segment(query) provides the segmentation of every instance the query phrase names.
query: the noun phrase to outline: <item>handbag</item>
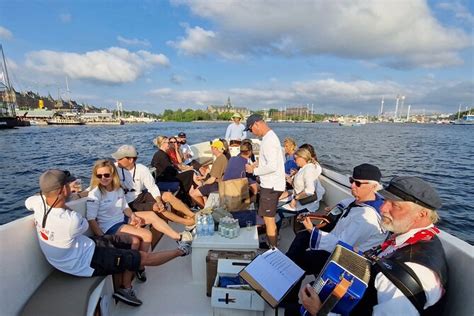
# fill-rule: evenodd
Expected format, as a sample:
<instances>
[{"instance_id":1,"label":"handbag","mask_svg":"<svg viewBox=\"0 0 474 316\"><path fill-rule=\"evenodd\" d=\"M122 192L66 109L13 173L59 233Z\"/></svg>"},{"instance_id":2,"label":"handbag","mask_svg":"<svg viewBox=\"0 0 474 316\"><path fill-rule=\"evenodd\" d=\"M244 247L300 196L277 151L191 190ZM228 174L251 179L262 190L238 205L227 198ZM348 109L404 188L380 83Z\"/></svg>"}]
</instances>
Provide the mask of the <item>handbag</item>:
<instances>
[{"instance_id":1,"label":"handbag","mask_svg":"<svg viewBox=\"0 0 474 316\"><path fill-rule=\"evenodd\" d=\"M229 212L248 209L250 205L250 199L248 179L246 178L241 178L222 181L218 183L219 188L219 192L220 204L225 207Z\"/></svg>"}]
</instances>

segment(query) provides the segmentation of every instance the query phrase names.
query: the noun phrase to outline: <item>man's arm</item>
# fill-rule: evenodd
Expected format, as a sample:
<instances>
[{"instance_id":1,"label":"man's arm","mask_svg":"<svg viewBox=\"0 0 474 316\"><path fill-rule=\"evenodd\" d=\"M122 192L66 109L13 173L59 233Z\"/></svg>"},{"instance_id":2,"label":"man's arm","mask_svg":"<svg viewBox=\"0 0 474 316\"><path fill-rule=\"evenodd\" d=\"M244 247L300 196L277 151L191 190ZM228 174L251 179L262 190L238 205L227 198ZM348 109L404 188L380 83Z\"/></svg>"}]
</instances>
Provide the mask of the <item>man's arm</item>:
<instances>
[{"instance_id":1,"label":"man's arm","mask_svg":"<svg viewBox=\"0 0 474 316\"><path fill-rule=\"evenodd\" d=\"M71 237L74 237L79 236L83 234L88 230L89 226L89 225L86 219L79 214L74 211L71 211L70 217L71 215L70 228L70 233Z\"/></svg>"}]
</instances>

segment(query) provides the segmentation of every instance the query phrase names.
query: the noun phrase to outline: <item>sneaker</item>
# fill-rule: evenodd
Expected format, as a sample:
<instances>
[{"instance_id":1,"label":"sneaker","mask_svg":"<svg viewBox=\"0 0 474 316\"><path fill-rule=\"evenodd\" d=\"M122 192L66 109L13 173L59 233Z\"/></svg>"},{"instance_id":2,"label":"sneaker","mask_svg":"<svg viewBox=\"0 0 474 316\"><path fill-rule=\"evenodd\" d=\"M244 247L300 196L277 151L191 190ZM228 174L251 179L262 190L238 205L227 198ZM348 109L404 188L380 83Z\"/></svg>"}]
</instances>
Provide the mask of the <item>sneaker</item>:
<instances>
[{"instance_id":1,"label":"sneaker","mask_svg":"<svg viewBox=\"0 0 474 316\"><path fill-rule=\"evenodd\" d=\"M191 243L193 239L193 238L192 234L188 231L184 230L186 231L184 231L180 233L180 237L179 242L184 242Z\"/></svg>"},{"instance_id":2,"label":"sneaker","mask_svg":"<svg viewBox=\"0 0 474 316\"><path fill-rule=\"evenodd\" d=\"M142 282L146 282L147 280L147 278L146 273L144 268L143 270L139 270L136 272L136 276L138 280Z\"/></svg>"},{"instance_id":3,"label":"sneaker","mask_svg":"<svg viewBox=\"0 0 474 316\"><path fill-rule=\"evenodd\" d=\"M133 306L138 306L142 305L142 301L136 297L135 293L133 289L133 288L126 289L122 288L120 288L114 292L113 297L119 300L128 305Z\"/></svg>"},{"instance_id":4,"label":"sneaker","mask_svg":"<svg viewBox=\"0 0 474 316\"><path fill-rule=\"evenodd\" d=\"M188 255L191 254L192 250L192 249L190 244L186 242L178 242L178 249L182 251L184 253L180 256L184 256L183 257Z\"/></svg>"},{"instance_id":5,"label":"sneaker","mask_svg":"<svg viewBox=\"0 0 474 316\"><path fill-rule=\"evenodd\" d=\"M192 225L189 225L185 226L185 231L190 232L192 234L195 229L196 225L196 224Z\"/></svg>"}]
</instances>

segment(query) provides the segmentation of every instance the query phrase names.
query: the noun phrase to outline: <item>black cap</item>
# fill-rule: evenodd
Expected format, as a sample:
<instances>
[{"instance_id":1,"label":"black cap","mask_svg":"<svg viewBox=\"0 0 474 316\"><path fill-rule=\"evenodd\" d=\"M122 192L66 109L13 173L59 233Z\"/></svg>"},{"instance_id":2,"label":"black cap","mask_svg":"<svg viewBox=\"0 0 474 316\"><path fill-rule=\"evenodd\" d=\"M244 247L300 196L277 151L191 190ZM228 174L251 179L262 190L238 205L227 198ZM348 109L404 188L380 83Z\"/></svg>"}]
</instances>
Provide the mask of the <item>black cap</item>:
<instances>
[{"instance_id":1,"label":"black cap","mask_svg":"<svg viewBox=\"0 0 474 316\"><path fill-rule=\"evenodd\" d=\"M263 120L263 117L261 115L257 114L251 114L247 119L246 123L246 127L244 131L249 131L253 125L255 123Z\"/></svg>"},{"instance_id":2,"label":"black cap","mask_svg":"<svg viewBox=\"0 0 474 316\"><path fill-rule=\"evenodd\" d=\"M412 202L433 210L438 209L443 205L438 194L430 184L420 178L408 176L394 177L390 182L389 185L379 192L386 200L405 201Z\"/></svg>"},{"instance_id":3,"label":"black cap","mask_svg":"<svg viewBox=\"0 0 474 316\"><path fill-rule=\"evenodd\" d=\"M184 132L180 132L178 135L178 137L181 137L186 138L186 134Z\"/></svg>"},{"instance_id":4,"label":"black cap","mask_svg":"<svg viewBox=\"0 0 474 316\"><path fill-rule=\"evenodd\" d=\"M353 169L353 176L351 176L355 179L362 180L371 180L375 181L380 182L381 177L381 173L378 167L375 166L370 164L365 163L357 166Z\"/></svg>"}]
</instances>

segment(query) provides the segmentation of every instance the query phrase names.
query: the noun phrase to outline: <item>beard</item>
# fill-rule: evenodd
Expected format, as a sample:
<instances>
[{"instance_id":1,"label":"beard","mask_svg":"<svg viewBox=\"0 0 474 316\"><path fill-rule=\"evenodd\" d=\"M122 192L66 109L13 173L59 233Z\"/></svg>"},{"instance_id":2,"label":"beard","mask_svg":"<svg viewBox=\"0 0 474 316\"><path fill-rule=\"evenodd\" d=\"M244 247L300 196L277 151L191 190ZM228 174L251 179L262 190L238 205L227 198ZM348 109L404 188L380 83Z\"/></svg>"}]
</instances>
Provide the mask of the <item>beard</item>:
<instances>
[{"instance_id":1,"label":"beard","mask_svg":"<svg viewBox=\"0 0 474 316\"><path fill-rule=\"evenodd\" d=\"M411 218L407 217L404 218L400 220L395 220L392 218L387 216L383 216L381 226L386 230L397 234L401 234L405 233L410 230L411 225L412 226L413 222Z\"/></svg>"},{"instance_id":2,"label":"beard","mask_svg":"<svg viewBox=\"0 0 474 316\"><path fill-rule=\"evenodd\" d=\"M182 144L186 144L186 140L181 140L180 143Z\"/></svg>"}]
</instances>

